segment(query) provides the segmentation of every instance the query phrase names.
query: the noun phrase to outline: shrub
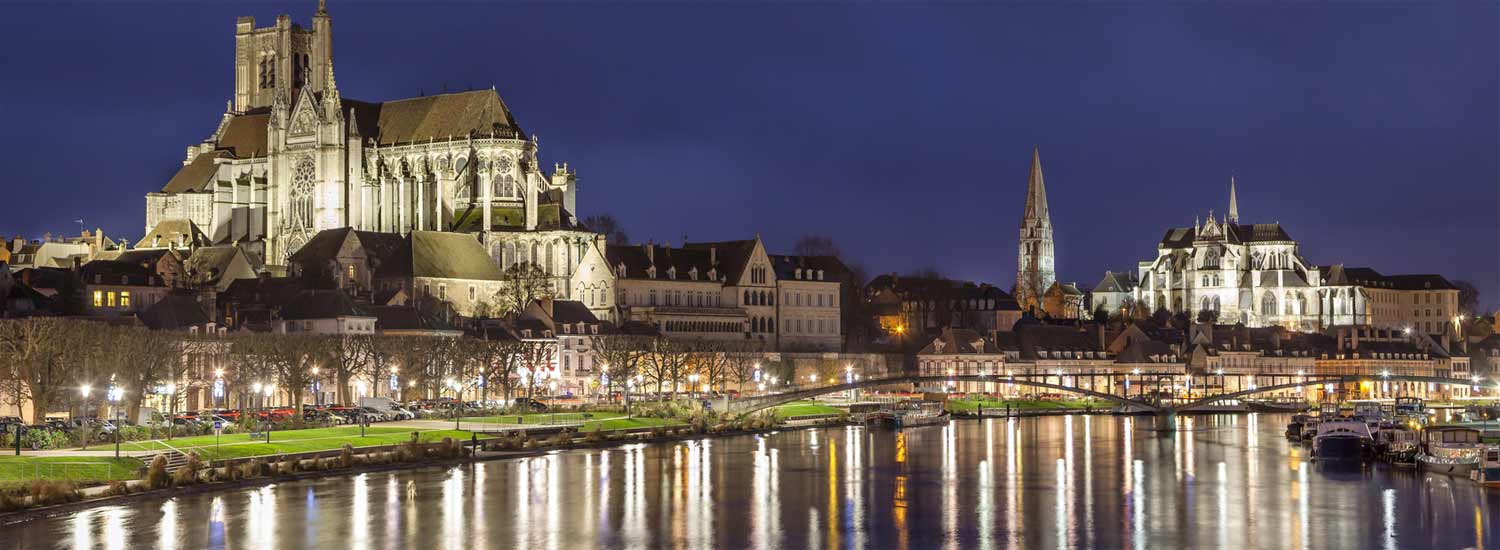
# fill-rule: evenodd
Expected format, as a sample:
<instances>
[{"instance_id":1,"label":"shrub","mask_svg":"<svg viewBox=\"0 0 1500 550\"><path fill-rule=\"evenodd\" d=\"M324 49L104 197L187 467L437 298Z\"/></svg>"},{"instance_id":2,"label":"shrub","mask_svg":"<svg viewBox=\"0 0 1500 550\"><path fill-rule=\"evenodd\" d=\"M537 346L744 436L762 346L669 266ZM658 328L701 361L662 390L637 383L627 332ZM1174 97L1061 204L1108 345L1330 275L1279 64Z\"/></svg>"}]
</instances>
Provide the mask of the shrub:
<instances>
[{"instance_id":1,"label":"shrub","mask_svg":"<svg viewBox=\"0 0 1500 550\"><path fill-rule=\"evenodd\" d=\"M64 503L81 500L82 496L79 492L76 485L71 482L38 480L32 482L30 487L31 505L38 506Z\"/></svg>"},{"instance_id":2,"label":"shrub","mask_svg":"<svg viewBox=\"0 0 1500 550\"><path fill-rule=\"evenodd\" d=\"M109 482L109 483L105 490L100 493L101 496L122 496L130 493L130 487L126 482L117 480Z\"/></svg>"},{"instance_id":3,"label":"shrub","mask_svg":"<svg viewBox=\"0 0 1500 550\"><path fill-rule=\"evenodd\" d=\"M341 467L348 468L354 465L353 454L353 449L351 444L345 443L340 451L339 458L339 463Z\"/></svg>"},{"instance_id":4,"label":"shrub","mask_svg":"<svg viewBox=\"0 0 1500 550\"><path fill-rule=\"evenodd\" d=\"M173 479L176 484L180 485L197 483L198 473L203 468L203 463L197 452L193 452L188 455L187 463L173 474Z\"/></svg>"},{"instance_id":5,"label":"shrub","mask_svg":"<svg viewBox=\"0 0 1500 550\"><path fill-rule=\"evenodd\" d=\"M586 443L591 444L599 444L606 440L605 432L599 430L595 430L586 433L584 438Z\"/></svg>"},{"instance_id":6,"label":"shrub","mask_svg":"<svg viewBox=\"0 0 1500 550\"><path fill-rule=\"evenodd\" d=\"M296 473L298 464L297 460L289 458L284 458L279 464L278 469L278 473L282 475L290 475Z\"/></svg>"},{"instance_id":7,"label":"shrub","mask_svg":"<svg viewBox=\"0 0 1500 550\"><path fill-rule=\"evenodd\" d=\"M146 486L151 489L157 489L169 487L171 484L171 479L166 470L167 460L165 455L158 454L152 460L148 468L146 476Z\"/></svg>"},{"instance_id":8,"label":"shrub","mask_svg":"<svg viewBox=\"0 0 1500 550\"><path fill-rule=\"evenodd\" d=\"M35 450L57 449L69 447L72 442L72 438L65 432L40 429L35 429L27 432L24 438L24 444Z\"/></svg>"},{"instance_id":9,"label":"shrub","mask_svg":"<svg viewBox=\"0 0 1500 550\"><path fill-rule=\"evenodd\" d=\"M0 512L6 512L20 510L27 506L26 496L8 493L0 494Z\"/></svg>"}]
</instances>

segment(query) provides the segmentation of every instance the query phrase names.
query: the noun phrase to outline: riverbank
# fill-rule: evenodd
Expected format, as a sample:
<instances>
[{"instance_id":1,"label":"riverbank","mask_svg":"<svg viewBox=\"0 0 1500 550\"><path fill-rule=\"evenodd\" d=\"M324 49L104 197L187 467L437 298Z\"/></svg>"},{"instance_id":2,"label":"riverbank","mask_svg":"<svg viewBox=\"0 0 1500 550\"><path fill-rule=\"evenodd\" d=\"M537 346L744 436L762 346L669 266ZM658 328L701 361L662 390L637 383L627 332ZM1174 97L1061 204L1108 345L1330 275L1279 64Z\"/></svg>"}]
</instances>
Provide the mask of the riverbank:
<instances>
[{"instance_id":1,"label":"riverbank","mask_svg":"<svg viewBox=\"0 0 1500 550\"><path fill-rule=\"evenodd\" d=\"M385 471L407 470L536 456L559 450L607 448L639 443L659 444L713 437L725 437L845 425L849 424L845 414L783 423L775 414L763 417L724 421L710 425L692 421L606 431L583 431L566 427L549 437L533 438L521 429L510 435L478 437L476 433L465 439L446 438L429 443L413 432L408 441L394 445L319 450L275 455L227 458L189 467L190 474L166 473L153 477L149 470L160 466L152 464L143 478L83 488L67 482L34 481L29 496L11 497L0 504L21 507L0 512L0 525L7 525L120 503L261 486L274 483ZM34 506L26 499L37 496L39 483L42 491L66 492L64 502Z\"/></svg>"}]
</instances>

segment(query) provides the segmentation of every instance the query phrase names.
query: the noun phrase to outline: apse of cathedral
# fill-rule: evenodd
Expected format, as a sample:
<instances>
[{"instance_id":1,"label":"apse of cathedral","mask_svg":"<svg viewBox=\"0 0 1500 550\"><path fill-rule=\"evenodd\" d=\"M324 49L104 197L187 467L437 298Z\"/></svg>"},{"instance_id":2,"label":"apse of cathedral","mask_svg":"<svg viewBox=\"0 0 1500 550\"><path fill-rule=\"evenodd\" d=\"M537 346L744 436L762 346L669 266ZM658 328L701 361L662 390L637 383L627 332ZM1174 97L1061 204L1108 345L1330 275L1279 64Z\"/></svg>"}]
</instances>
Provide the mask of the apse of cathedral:
<instances>
[{"instance_id":1,"label":"apse of cathedral","mask_svg":"<svg viewBox=\"0 0 1500 550\"><path fill-rule=\"evenodd\" d=\"M1310 264L1299 254L1298 245L1279 223L1240 223L1236 193L1231 180L1228 214L1219 220L1210 210L1206 221L1195 221L1194 227L1170 228L1159 243L1156 259L1139 263L1139 283L1133 298L1153 311L1160 309L1191 314L1210 312L1222 323L1242 323L1248 326L1282 326L1293 330L1312 331L1328 326L1369 323L1363 318L1365 297L1354 285L1325 286L1325 269Z\"/></svg>"},{"instance_id":2,"label":"apse of cathedral","mask_svg":"<svg viewBox=\"0 0 1500 550\"><path fill-rule=\"evenodd\" d=\"M257 27L252 17L239 17L235 27L234 93L211 136L188 147L181 169L158 191L147 195L145 247L188 245L198 233L209 244L234 244L278 266L319 231L343 227L400 234L423 230L473 233L503 269L528 260L565 282L596 235L579 226L576 216L576 174L563 163L544 174L535 137L525 133L494 88L377 102L347 98L334 79L331 17L321 1L308 29L281 15L271 27Z\"/></svg>"}]
</instances>

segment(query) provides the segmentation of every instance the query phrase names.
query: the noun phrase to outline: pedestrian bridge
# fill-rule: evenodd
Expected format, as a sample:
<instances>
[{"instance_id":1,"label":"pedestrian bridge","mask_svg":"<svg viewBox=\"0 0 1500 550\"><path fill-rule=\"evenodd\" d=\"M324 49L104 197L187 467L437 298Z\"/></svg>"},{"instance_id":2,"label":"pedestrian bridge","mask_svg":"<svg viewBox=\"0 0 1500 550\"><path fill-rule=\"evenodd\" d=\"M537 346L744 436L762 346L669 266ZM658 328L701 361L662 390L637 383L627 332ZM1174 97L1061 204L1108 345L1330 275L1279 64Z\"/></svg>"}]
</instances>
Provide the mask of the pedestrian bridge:
<instances>
[{"instance_id":1,"label":"pedestrian bridge","mask_svg":"<svg viewBox=\"0 0 1500 550\"><path fill-rule=\"evenodd\" d=\"M1105 400L1121 406L1125 412L1168 414L1188 412L1224 401L1241 399L1264 393L1329 384L1357 384L1363 382L1414 382L1453 386L1473 386L1472 380L1438 377L1399 375L1364 375L1308 376L1299 381L1258 387L1241 391L1214 394L1187 401L1167 404L1138 395L1133 397L1041 381L1033 378L1058 378L1052 375L1002 376L981 373L945 375L909 374L858 380L841 384L795 388L790 390L740 398L729 402L727 411L743 415L784 404L833 393L895 385L946 384L950 382L977 382L1000 383L1052 390ZM1125 374L1094 375L1124 378ZM1088 374L1068 374L1073 378L1091 376Z\"/></svg>"}]
</instances>

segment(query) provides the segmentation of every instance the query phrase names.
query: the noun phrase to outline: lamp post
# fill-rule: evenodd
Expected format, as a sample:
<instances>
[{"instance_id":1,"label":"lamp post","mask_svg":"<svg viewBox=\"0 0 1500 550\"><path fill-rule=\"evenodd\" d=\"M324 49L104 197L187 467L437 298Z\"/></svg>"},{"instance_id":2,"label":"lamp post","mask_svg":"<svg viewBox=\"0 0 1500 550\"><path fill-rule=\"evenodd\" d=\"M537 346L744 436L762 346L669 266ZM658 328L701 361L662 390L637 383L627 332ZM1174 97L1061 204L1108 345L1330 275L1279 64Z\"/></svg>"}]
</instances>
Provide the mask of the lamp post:
<instances>
[{"instance_id":1,"label":"lamp post","mask_svg":"<svg viewBox=\"0 0 1500 550\"><path fill-rule=\"evenodd\" d=\"M119 403L123 395L123 389L118 387L111 387L107 394L108 399L111 403L115 413L115 458L120 459L121 440L122 438L121 430L123 426L120 416Z\"/></svg>"},{"instance_id":2,"label":"lamp post","mask_svg":"<svg viewBox=\"0 0 1500 550\"><path fill-rule=\"evenodd\" d=\"M88 401L91 391L91 387L89 384L85 384L80 387L80 393L83 400L82 411L86 416L88 409ZM89 427L85 426L82 426L83 437L82 442L82 450L87 450ZM85 415L85 422L87 422L87 418Z\"/></svg>"},{"instance_id":3,"label":"lamp post","mask_svg":"<svg viewBox=\"0 0 1500 550\"><path fill-rule=\"evenodd\" d=\"M214 370L215 378L215 388L213 391L213 398L216 408L222 408L223 404L220 400L223 396L224 390L224 383L223 376L224 372L222 368L219 368Z\"/></svg>"},{"instance_id":4,"label":"lamp post","mask_svg":"<svg viewBox=\"0 0 1500 550\"><path fill-rule=\"evenodd\" d=\"M451 378L447 378L444 384L454 392L455 402L452 408L455 422L455 431L460 430L461 408L461 400L460 395L461 387L458 382Z\"/></svg>"},{"instance_id":5,"label":"lamp post","mask_svg":"<svg viewBox=\"0 0 1500 550\"><path fill-rule=\"evenodd\" d=\"M266 411L266 423L267 427L265 436L265 440L268 445L271 441L271 435L274 428L274 422L272 416L271 411ZM270 384L266 384L263 388L264 395L263 406L268 405L270 399L274 392L274 386Z\"/></svg>"}]
</instances>

